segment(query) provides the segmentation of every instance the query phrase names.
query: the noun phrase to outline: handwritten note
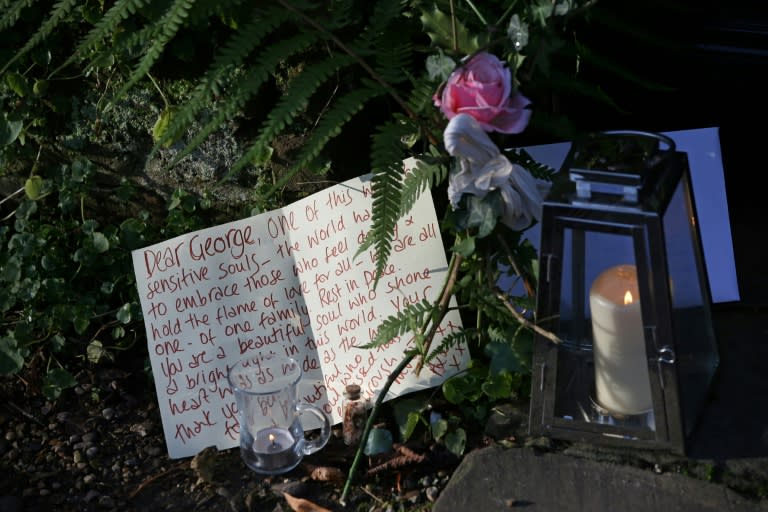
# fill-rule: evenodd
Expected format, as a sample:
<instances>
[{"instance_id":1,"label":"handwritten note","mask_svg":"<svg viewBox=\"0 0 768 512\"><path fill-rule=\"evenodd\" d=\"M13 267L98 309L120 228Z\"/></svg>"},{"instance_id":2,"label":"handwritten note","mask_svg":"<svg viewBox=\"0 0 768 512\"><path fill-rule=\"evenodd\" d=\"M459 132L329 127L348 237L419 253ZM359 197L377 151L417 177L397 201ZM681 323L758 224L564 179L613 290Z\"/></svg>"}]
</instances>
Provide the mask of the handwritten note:
<instances>
[{"instance_id":1,"label":"handwritten note","mask_svg":"<svg viewBox=\"0 0 768 512\"><path fill-rule=\"evenodd\" d=\"M169 455L173 458L190 456L213 444L222 449L237 446L239 438L236 403L227 382L227 370L240 358L275 353L293 357L301 363L304 374L300 389L301 400L322 407L336 424L342 420L342 392L347 384L359 384L365 396L375 397L413 339L412 334L391 340L387 345L371 350L358 348L372 340L381 321L412 303L438 298L447 270L446 258L431 197L427 191L408 215L398 224L391 257L375 290L375 252L371 250L354 258L371 225L372 199L370 177L365 176L326 189L279 210L181 236L131 253L146 326L150 357ZM386 398L434 386L466 367L470 353L462 345L437 358L417 376L411 366L400 376ZM441 324L437 341L462 325L455 311Z\"/></svg>"}]
</instances>

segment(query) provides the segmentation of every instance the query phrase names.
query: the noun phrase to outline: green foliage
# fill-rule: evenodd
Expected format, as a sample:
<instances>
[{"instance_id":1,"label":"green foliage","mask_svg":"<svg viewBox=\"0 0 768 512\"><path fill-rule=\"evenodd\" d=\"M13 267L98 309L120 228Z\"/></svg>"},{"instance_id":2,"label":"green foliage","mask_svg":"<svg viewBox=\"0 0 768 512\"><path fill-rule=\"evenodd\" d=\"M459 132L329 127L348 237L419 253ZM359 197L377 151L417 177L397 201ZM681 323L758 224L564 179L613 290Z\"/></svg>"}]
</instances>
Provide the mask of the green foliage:
<instances>
[{"instance_id":1,"label":"green foliage","mask_svg":"<svg viewBox=\"0 0 768 512\"><path fill-rule=\"evenodd\" d=\"M146 211L137 217L127 218L117 224L100 221L93 217L99 212L89 197L94 170L91 162L81 158L68 165L54 164L41 165L38 173L26 181L23 195L8 199L14 207L0 226L0 310L3 320L0 335L0 375L15 374L35 355L41 355L48 365L40 389L47 398L54 399L76 383L66 366L77 358L93 363L112 358L114 353L131 347L142 328L140 309L129 252L162 238L201 226L194 218L197 200L191 197L178 197L165 225L152 224ZM120 192L116 197L130 198L130 192Z\"/></svg>"},{"instance_id":2,"label":"green foliage","mask_svg":"<svg viewBox=\"0 0 768 512\"><path fill-rule=\"evenodd\" d=\"M423 395L415 394L400 399L393 404L393 415L398 427L400 438L403 443L408 442L421 426L427 437L431 437L436 442L444 444L446 448L457 456L463 455L466 445L467 438L465 429L461 427L461 418L451 414L447 419L440 414L433 414L430 398Z\"/></svg>"},{"instance_id":3,"label":"green foliage","mask_svg":"<svg viewBox=\"0 0 768 512\"><path fill-rule=\"evenodd\" d=\"M370 232L365 241L358 250L358 256L373 245L377 254L375 287L388 260L391 250L391 242L394 236L396 223L407 210L403 206L403 171L402 162L406 149L402 143L402 137L408 133L411 129L405 124L394 121L381 128L374 138L372 154L372 187L374 198L372 207L373 213L373 221ZM410 184L408 199L411 203L415 202L414 192L418 193L422 187L420 183ZM422 171L418 174L426 174Z\"/></svg>"},{"instance_id":4,"label":"green foliage","mask_svg":"<svg viewBox=\"0 0 768 512\"><path fill-rule=\"evenodd\" d=\"M418 365L431 365L447 348L461 344L472 348L472 368L442 385L442 394L472 420L482 420L493 402L525 394L528 383L532 297L510 297L497 285L503 277L536 289L535 251L516 233L497 222L503 205L496 191L483 200L465 199L456 210L444 208L445 187L452 164L441 144L445 119L432 102L453 64L482 49L492 50L510 67L514 87L539 102L532 124L544 133L567 137L575 125L545 109L560 94L576 95L619 108L600 86L582 81L576 63L588 62L630 80L637 80L578 41L571 26L593 2L418 0L244 2L240 0L117 0L110 2L67 0L0 0L0 173L22 175L17 192L4 199L0 228L0 312L0 375L20 372L26 364L45 364L44 393L52 399L74 384L66 364L74 358L96 364L133 345L142 331L129 250L204 226L200 216L207 198L191 194L182 182L168 198L167 218L160 220L143 211L117 218L102 218L94 204L94 166L84 154L87 147L107 140L125 103L151 121L145 132L125 135L151 141L150 159L172 148L168 173L223 128L246 141L219 183L242 180L254 185L259 205L280 203L282 190L299 173L344 177L343 151L333 147L338 138L364 128L370 146L355 156L355 172L372 171L373 225L359 252L374 250L379 278L390 255L395 226L428 189L441 195L442 232L453 237L450 281L443 298L413 304L380 323L370 349L400 337L413 337L405 357L418 357ZM405 439L421 424L456 454L463 454L467 434L454 416L429 423L423 407L399 414ZM278 139L299 134L304 142L279 175L269 174ZM430 345L441 319L452 307L460 307L469 326ZM553 171L519 150L505 155L540 179L548 179ZM117 201L126 200L132 192L128 186L113 191ZM414 156L416 165L404 175L402 160ZM453 293L457 305L444 299Z\"/></svg>"},{"instance_id":5,"label":"green foliage","mask_svg":"<svg viewBox=\"0 0 768 512\"><path fill-rule=\"evenodd\" d=\"M50 35L59 24L71 11L77 3L77 0L60 0L53 8L47 20L42 24L40 28L25 44L21 49L16 52L12 59L7 62L0 70L0 75L11 65ZM4 24L0 21L0 28Z\"/></svg>"}]
</instances>

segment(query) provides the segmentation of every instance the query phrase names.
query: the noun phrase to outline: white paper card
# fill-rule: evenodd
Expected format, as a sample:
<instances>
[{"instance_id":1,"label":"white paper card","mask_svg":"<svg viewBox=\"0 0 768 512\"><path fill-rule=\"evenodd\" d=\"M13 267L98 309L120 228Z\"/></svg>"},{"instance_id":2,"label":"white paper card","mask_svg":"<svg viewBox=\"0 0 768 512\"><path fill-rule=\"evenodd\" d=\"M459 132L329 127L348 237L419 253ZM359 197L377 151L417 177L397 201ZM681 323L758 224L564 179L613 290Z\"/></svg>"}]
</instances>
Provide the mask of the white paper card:
<instances>
[{"instance_id":1,"label":"white paper card","mask_svg":"<svg viewBox=\"0 0 768 512\"><path fill-rule=\"evenodd\" d=\"M381 320L402 310L408 304L438 298L448 268L430 191L423 194L411 212L399 222L390 260L376 289L372 288L375 269L373 249L353 258L371 225L372 204L370 175L333 186L276 211L187 234L131 253L145 321L150 356L169 457L190 457L211 444L221 449L237 446L239 438L236 403L227 382L227 371L240 357L271 353L289 355L301 363L305 374L299 389L302 400L322 407L336 424L342 420L342 395L346 384L360 384L364 396L371 397L379 391L414 339L410 334L374 350L357 349L371 341ZM387 398L434 386L466 367L470 355L465 346L459 346L426 365L418 376L410 365L393 385ZM462 326L455 310L446 317L432 346L437 347L443 336Z\"/></svg>"}]
</instances>

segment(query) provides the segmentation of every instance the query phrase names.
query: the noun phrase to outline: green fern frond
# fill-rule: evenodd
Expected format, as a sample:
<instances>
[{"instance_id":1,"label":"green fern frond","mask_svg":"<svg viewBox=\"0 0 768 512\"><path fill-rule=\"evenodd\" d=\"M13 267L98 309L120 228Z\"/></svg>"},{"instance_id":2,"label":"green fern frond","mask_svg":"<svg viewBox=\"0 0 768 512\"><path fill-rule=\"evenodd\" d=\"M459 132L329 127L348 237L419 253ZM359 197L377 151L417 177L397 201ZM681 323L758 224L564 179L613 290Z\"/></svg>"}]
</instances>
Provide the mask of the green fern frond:
<instances>
[{"instance_id":1,"label":"green fern frond","mask_svg":"<svg viewBox=\"0 0 768 512\"><path fill-rule=\"evenodd\" d=\"M14 56L0 69L0 73L5 72L8 67L50 35L55 27L64 19L78 2L78 0L60 0L53 8L47 20L41 26L38 30ZM0 30L2 26L0 23Z\"/></svg>"},{"instance_id":2,"label":"green fern frond","mask_svg":"<svg viewBox=\"0 0 768 512\"><path fill-rule=\"evenodd\" d=\"M283 96L277 106L273 109L262 127L256 140L241 159L247 162L253 162L258 155L268 154L268 148L273 139L294 119L296 115L304 109L313 93L322 85L327 78L340 69L353 63L355 59L346 55L335 55L319 63L309 66L303 70L301 74L292 81L289 89Z\"/></svg>"},{"instance_id":3,"label":"green fern frond","mask_svg":"<svg viewBox=\"0 0 768 512\"><path fill-rule=\"evenodd\" d=\"M386 318L378 327L375 335L371 342L360 347L366 349L375 348L384 345L396 337L401 336L413 331L413 326L423 326L435 313L435 307L430 301L422 300L421 302L410 304L405 308L397 313Z\"/></svg>"},{"instance_id":4,"label":"green fern frond","mask_svg":"<svg viewBox=\"0 0 768 512\"><path fill-rule=\"evenodd\" d=\"M424 364L428 364L438 356L447 352L452 348L462 344L468 345L471 340L470 334L462 329L450 333L444 336L440 343L424 358Z\"/></svg>"},{"instance_id":5,"label":"green fern frond","mask_svg":"<svg viewBox=\"0 0 768 512\"><path fill-rule=\"evenodd\" d=\"M183 24L185 19L196 0L175 0L160 19L155 23L155 32L151 45L146 52L144 56L133 72L114 96L113 101L124 96L131 87L148 73L152 66L159 58L168 42L174 37Z\"/></svg>"},{"instance_id":6,"label":"green fern frond","mask_svg":"<svg viewBox=\"0 0 768 512\"><path fill-rule=\"evenodd\" d=\"M50 73L49 77L55 76L58 72L76 61L84 59L87 55L89 51L99 44L100 41L111 36L115 31L119 23L127 18L134 13L148 2L148 0L118 0L104 15L80 42L71 56L62 64Z\"/></svg>"},{"instance_id":7,"label":"green fern frond","mask_svg":"<svg viewBox=\"0 0 768 512\"><path fill-rule=\"evenodd\" d=\"M264 38L275 30L290 17L284 9L271 8L261 12L254 11L250 22L237 31L227 42L223 49L217 54L210 66L193 90L189 99L175 113L165 133L156 143L153 153L166 144L193 124L196 116L211 100L214 95L219 95L226 82L230 80L233 72L254 50ZM191 146L189 151L195 148Z\"/></svg>"},{"instance_id":8,"label":"green fern frond","mask_svg":"<svg viewBox=\"0 0 768 512\"><path fill-rule=\"evenodd\" d=\"M171 165L175 164L194 150L212 133L218 129L227 120L233 118L274 71L279 63L294 54L306 49L316 40L317 36L313 33L307 32L279 42L271 46L260 56L259 65L251 69L231 86L232 95L223 104L218 106L214 116L192 139L173 161ZM235 168L227 174L226 178L235 173ZM244 167L248 162L244 162L238 169Z\"/></svg>"},{"instance_id":9,"label":"green fern frond","mask_svg":"<svg viewBox=\"0 0 768 512\"><path fill-rule=\"evenodd\" d=\"M318 156L331 139L339 134L344 126L356 113L360 111L367 102L377 96L383 95L385 91L379 87L371 86L361 86L336 100L324 115L311 135L311 139L306 143L302 151L298 156L297 160L288 172L284 174L281 178L271 189L269 193L273 194L277 191L281 190L290 179L303 169L307 168ZM239 171L249 163L242 159L233 166L233 172Z\"/></svg>"},{"instance_id":10,"label":"green fern frond","mask_svg":"<svg viewBox=\"0 0 768 512\"><path fill-rule=\"evenodd\" d=\"M553 168L537 161L531 157L529 153L523 149L514 149L505 153L510 162L520 165L530 172L534 177L546 180L551 181L554 175L558 171Z\"/></svg>"},{"instance_id":11,"label":"green fern frond","mask_svg":"<svg viewBox=\"0 0 768 512\"><path fill-rule=\"evenodd\" d=\"M17 0L12 6L10 1L3 2L3 6L2 8L5 12L0 19L0 31L14 25L18 21L21 11L35 3L35 0Z\"/></svg>"},{"instance_id":12,"label":"green fern frond","mask_svg":"<svg viewBox=\"0 0 768 512\"><path fill-rule=\"evenodd\" d=\"M435 187L441 183L447 178L449 170L447 166L437 163L429 163L423 160L417 160L416 166L404 177L401 193L400 217L408 213L424 191Z\"/></svg>"},{"instance_id":13,"label":"green fern frond","mask_svg":"<svg viewBox=\"0 0 768 512\"><path fill-rule=\"evenodd\" d=\"M358 250L357 255L373 246L376 253L376 276L373 283L375 288L391 253L391 242L393 238L396 225L401 216L402 193L403 183L403 170L402 161L405 156L406 149L402 142L402 137L410 132L410 128L407 124L396 122L390 122L379 128L374 136L371 155L372 167L372 190L373 194L372 215L373 221L370 231Z\"/></svg>"},{"instance_id":14,"label":"green fern frond","mask_svg":"<svg viewBox=\"0 0 768 512\"><path fill-rule=\"evenodd\" d=\"M398 34L388 32L389 37L383 39L379 41L379 47L375 55L375 70L385 81L391 84L397 84L407 80L407 75L404 71L410 67L413 54L413 45L408 42L404 42L400 39Z\"/></svg>"}]
</instances>

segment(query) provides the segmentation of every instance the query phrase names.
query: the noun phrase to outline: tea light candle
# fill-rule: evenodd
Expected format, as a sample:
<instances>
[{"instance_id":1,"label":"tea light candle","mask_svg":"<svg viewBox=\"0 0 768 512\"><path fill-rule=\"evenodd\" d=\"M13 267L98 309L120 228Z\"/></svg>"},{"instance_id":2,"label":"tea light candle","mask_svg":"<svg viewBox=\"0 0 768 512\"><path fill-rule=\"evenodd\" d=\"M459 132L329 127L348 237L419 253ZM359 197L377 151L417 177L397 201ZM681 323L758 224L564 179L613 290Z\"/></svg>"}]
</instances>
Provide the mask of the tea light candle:
<instances>
[{"instance_id":1,"label":"tea light candle","mask_svg":"<svg viewBox=\"0 0 768 512\"><path fill-rule=\"evenodd\" d=\"M652 409L652 401L636 270L633 265L619 265L606 270L597 277L591 286L589 299L592 318L596 395L597 403L610 412L627 415L644 413Z\"/></svg>"},{"instance_id":2,"label":"tea light candle","mask_svg":"<svg viewBox=\"0 0 768 512\"><path fill-rule=\"evenodd\" d=\"M296 442L293 436L288 430L279 428L268 428L258 431L252 445L252 449L255 453L258 467L263 470L270 471L282 468L289 468L295 465L299 456L294 450Z\"/></svg>"}]
</instances>

